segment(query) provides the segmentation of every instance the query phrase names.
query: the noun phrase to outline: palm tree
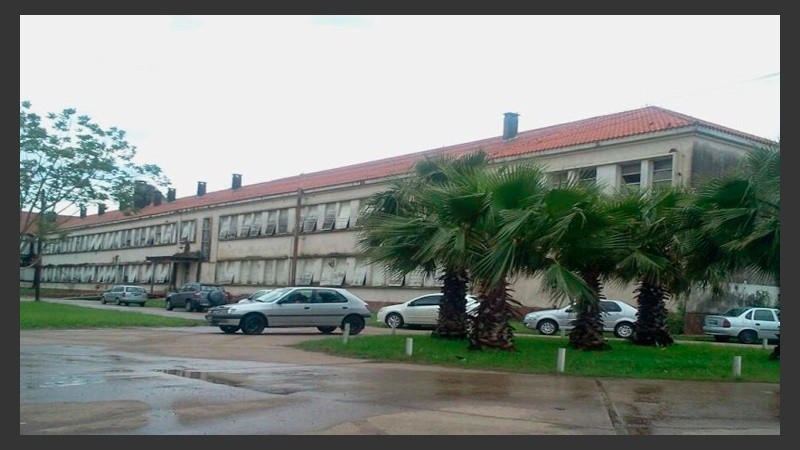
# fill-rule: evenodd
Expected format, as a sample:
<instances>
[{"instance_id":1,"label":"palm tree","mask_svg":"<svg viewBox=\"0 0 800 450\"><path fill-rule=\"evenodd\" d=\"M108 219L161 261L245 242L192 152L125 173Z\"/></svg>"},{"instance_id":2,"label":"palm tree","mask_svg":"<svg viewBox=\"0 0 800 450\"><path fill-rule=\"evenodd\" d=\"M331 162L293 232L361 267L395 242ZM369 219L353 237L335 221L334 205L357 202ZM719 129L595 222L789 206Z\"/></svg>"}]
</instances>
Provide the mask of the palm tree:
<instances>
[{"instance_id":1,"label":"palm tree","mask_svg":"<svg viewBox=\"0 0 800 450\"><path fill-rule=\"evenodd\" d=\"M373 195L365 204L364 228L359 238L359 245L366 260L386 265L389 271L400 274L404 274L420 268L428 275L433 275L438 267L442 268L443 296L436 327L431 336L453 339L464 339L467 335L466 294L469 281L466 260L467 256L463 237L468 231L461 221L452 221L452 217L441 213L440 204L431 201L430 191L438 186L454 183L487 165L486 154L480 151L455 159L445 156L432 157L419 162L412 177L399 181L390 189Z\"/></svg>"},{"instance_id":2,"label":"palm tree","mask_svg":"<svg viewBox=\"0 0 800 450\"><path fill-rule=\"evenodd\" d=\"M599 301L604 298L603 285L612 278L624 246L623 217L602 194L599 186L575 182L552 189L545 195L541 212L543 235L535 245L547 251L547 261L537 272L543 273L543 285L559 299L567 298L577 307L576 325L569 335L570 347L583 350L602 350L610 348L603 335L603 326Z\"/></svg>"},{"instance_id":3,"label":"palm tree","mask_svg":"<svg viewBox=\"0 0 800 450\"><path fill-rule=\"evenodd\" d=\"M636 190L620 192L615 200L616 208L628 219L625 224L626 244L625 254L617 266L617 275L624 283L635 282L639 285L634 289L638 306L637 320L631 339L635 344L653 346L667 346L675 342L670 335L667 321L668 315L666 301L671 295L686 291L689 287L682 269L684 261L679 253L681 224L676 215L676 207L686 195L679 187L654 191L650 190Z\"/></svg>"},{"instance_id":4,"label":"palm tree","mask_svg":"<svg viewBox=\"0 0 800 450\"><path fill-rule=\"evenodd\" d=\"M780 286L780 146L775 148L763 147L749 151L737 170L730 175L705 181L698 191L697 195L685 211L688 223L692 231L687 233L686 250L689 272L696 278L704 277L715 291L719 291L720 282L733 273L748 270L764 277L771 278ZM779 356L779 345L775 349L774 356Z\"/></svg>"},{"instance_id":5,"label":"palm tree","mask_svg":"<svg viewBox=\"0 0 800 450\"><path fill-rule=\"evenodd\" d=\"M475 349L486 347L510 350L514 348L513 332L509 319L521 316L515 307L522 305L511 297L509 286L510 280L517 275L533 273L529 268L540 266L543 255L534 249L522 249L517 245L520 232L532 233L533 229L507 227L505 222L512 221L518 211L536 211L546 191L543 169L534 164L519 164L477 174L462 185L460 191L448 193L450 199L457 199L464 218L472 220L475 233L471 244L473 259L470 267L473 279L481 301L470 328L470 348Z\"/></svg>"}]
</instances>

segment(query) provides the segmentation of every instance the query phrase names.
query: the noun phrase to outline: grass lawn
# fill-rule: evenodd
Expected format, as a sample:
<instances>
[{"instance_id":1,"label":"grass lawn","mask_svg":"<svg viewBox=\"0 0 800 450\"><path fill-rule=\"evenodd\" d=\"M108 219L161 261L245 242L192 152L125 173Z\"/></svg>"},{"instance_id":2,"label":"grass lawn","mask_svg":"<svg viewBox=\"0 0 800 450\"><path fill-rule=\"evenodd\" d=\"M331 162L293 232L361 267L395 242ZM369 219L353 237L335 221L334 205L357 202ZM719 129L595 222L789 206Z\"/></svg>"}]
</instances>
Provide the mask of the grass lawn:
<instances>
[{"instance_id":1,"label":"grass lawn","mask_svg":"<svg viewBox=\"0 0 800 450\"><path fill-rule=\"evenodd\" d=\"M732 346L709 343L680 343L664 348L640 347L623 340L609 340L612 350L586 352L567 348L568 338L555 337L521 336L515 339L516 351L485 350L479 351L467 350L467 341L451 341L431 338L427 335L413 337L413 351L411 357L406 354L406 336L401 335L353 336L344 345L340 337L301 342L295 347L306 350L386 362L403 362L419 364L431 364L463 368L496 370L506 372L556 374L558 348L566 348L564 375L576 376L688 380L741 381L780 383L780 361L767 359L773 348ZM735 379L732 372L734 356L742 356L741 377Z\"/></svg>"},{"instance_id":2,"label":"grass lawn","mask_svg":"<svg viewBox=\"0 0 800 450\"><path fill-rule=\"evenodd\" d=\"M665 348L640 347L624 340L608 338L613 349L606 351L585 352L567 348L568 337L546 337L533 333L519 333L524 326L519 322L515 339L516 351L500 351L494 350L468 351L466 341L451 341L432 338L427 334L413 336L413 355L406 355L406 335L353 336L344 345L340 336L302 342L295 346L300 349L379 361L402 362L508 372L556 374L558 348L566 348L564 375L575 376L691 380L742 381L780 383L780 361L768 359L773 347L725 345L711 342L691 342L678 340L676 344ZM190 326L206 325L205 320L174 318L139 313L141 307L133 306L119 310L107 310L45 302L21 301L20 306L20 329L51 329ZM735 378L732 373L734 356L742 356L741 377ZM163 308L163 299L149 300L146 306ZM373 321L370 326L386 326Z\"/></svg>"},{"instance_id":3,"label":"grass lawn","mask_svg":"<svg viewBox=\"0 0 800 450\"><path fill-rule=\"evenodd\" d=\"M206 320L199 320L164 317L136 312L139 307L134 306L130 307L130 314L127 310L122 312L45 302L22 301L20 305L20 329L55 329L88 328L139 327L158 327L206 325Z\"/></svg>"}]
</instances>

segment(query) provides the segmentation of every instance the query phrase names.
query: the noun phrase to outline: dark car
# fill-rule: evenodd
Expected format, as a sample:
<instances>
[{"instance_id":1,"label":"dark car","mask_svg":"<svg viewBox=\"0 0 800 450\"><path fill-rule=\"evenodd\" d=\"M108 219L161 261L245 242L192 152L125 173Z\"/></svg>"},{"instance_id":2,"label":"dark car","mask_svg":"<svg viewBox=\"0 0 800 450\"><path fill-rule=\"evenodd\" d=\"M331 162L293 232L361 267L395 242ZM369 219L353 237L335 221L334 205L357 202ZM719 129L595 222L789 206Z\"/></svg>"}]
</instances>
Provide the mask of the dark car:
<instances>
[{"instance_id":1,"label":"dark car","mask_svg":"<svg viewBox=\"0 0 800 450\"><path fill-rule=\"evenodd\" d=\"M170 310L182 307L188 312L195 311L202 312L209 308L225 304L230 303L232 298L231 294L225 290L223 286L213 284L194 282L184 284L177 291L168 294L165 300L165 309Z\"/></svg>"}]
</instances>

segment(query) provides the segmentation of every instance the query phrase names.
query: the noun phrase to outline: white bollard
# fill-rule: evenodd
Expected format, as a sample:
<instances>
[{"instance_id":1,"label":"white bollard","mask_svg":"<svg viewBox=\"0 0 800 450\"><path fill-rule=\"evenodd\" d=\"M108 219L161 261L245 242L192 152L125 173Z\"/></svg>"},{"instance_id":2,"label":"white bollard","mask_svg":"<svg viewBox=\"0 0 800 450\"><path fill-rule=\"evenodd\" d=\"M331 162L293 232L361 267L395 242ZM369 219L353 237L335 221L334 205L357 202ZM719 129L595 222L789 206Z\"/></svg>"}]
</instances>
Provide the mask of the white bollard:
<instances>
[{"instance_id":1,"label":"white bollard","mask_svg":"<svg viewBox=\"0 0 800 450\"><path fill-rule=\"evenodd\" d=\"M763 339L762 340L762 349L767 349L768 345L768 340L769 339L765 338Z\"/></svg>"},{"instance_id":2,"label":"white bollard","mask_svg":"<svg viewBox=\"0 0 800 450\"><path fill-rule=\"evenodd\" d=\"M737 378L741 377L741 373L742 357L740 356L734 356L733 361L733 376Z\"/></svg>"},{"instance_id":3,"label":"white bollard","mask_svg":"<svg viewBox=\"0 0 800 450\"><path fill-rule=\"evenodd\" d=\"M394 335L396 334L396 324L394 323L393 322L391 326L390 324L391 330L391 334Z\"/></svg>"},{"instance_id":4,"label":"white bollard","mask_svg":"<svg viewBox=\"0 0 800 450\"><path fill-rule=\"evenodd\" d=\"M559 373L563 373L565 368L565 356L566 348L560 348L558 349L557 358L557 370Z\"/></svg>"},{"instance_id":5,"label":"white bollard","mask_svg":"<svg viewBox=\"0 0 800 450\"><path fill-rule=\"evenodd\" d=\"M561 337L565 337L566 335L566 330L562 328L560 331L560 333Z\"/></svg>"},{"instance_id":6,"label":"white bollard","mask_svg":"<svg viewBox=\"0 0 800 450\"><path fill-rule=\"evenodd\" d=\"M350 332L350 323L346 323L344 326L342 337L342 342L343 344L347 344Z\"/></svg>"},{"instance_id":7,"label":"white bollard","mask_svg":"<svg viewBox=\"0 0 800 450\"><path fill-rule=\"evenodd\" d=\"M406 355L411 356L413 352L413 338L408 337L410 338L406 338L405 350L406 354Z\"/></svg>"}]
</instances>

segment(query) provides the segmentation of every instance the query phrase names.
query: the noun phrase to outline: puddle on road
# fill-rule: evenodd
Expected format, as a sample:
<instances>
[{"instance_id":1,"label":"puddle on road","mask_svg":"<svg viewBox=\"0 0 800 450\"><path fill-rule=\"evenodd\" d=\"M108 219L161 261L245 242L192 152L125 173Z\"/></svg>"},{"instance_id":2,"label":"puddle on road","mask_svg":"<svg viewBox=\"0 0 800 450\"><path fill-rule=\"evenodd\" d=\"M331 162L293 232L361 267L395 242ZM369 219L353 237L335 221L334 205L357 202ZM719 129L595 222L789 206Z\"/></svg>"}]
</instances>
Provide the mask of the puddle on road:
<instances>
[{"instance_id":1,"label":"puddle on road","mask_svg":"<svg viewBox=\"0 0 800 450\"><path fill-rule=\"evenodd\" d=\"M185 378L196 379L209 382L233 387L250 389L251 390L272 394L287 395L306 390L306 388L300 387L293 385L289 386L285 385L275 384L267 386L260 386L246 385L245 380L232 374L224 373L217 373L187 370L173 369L158 369L157 372L184 377Z\"/></svg>"}]
</instances>

